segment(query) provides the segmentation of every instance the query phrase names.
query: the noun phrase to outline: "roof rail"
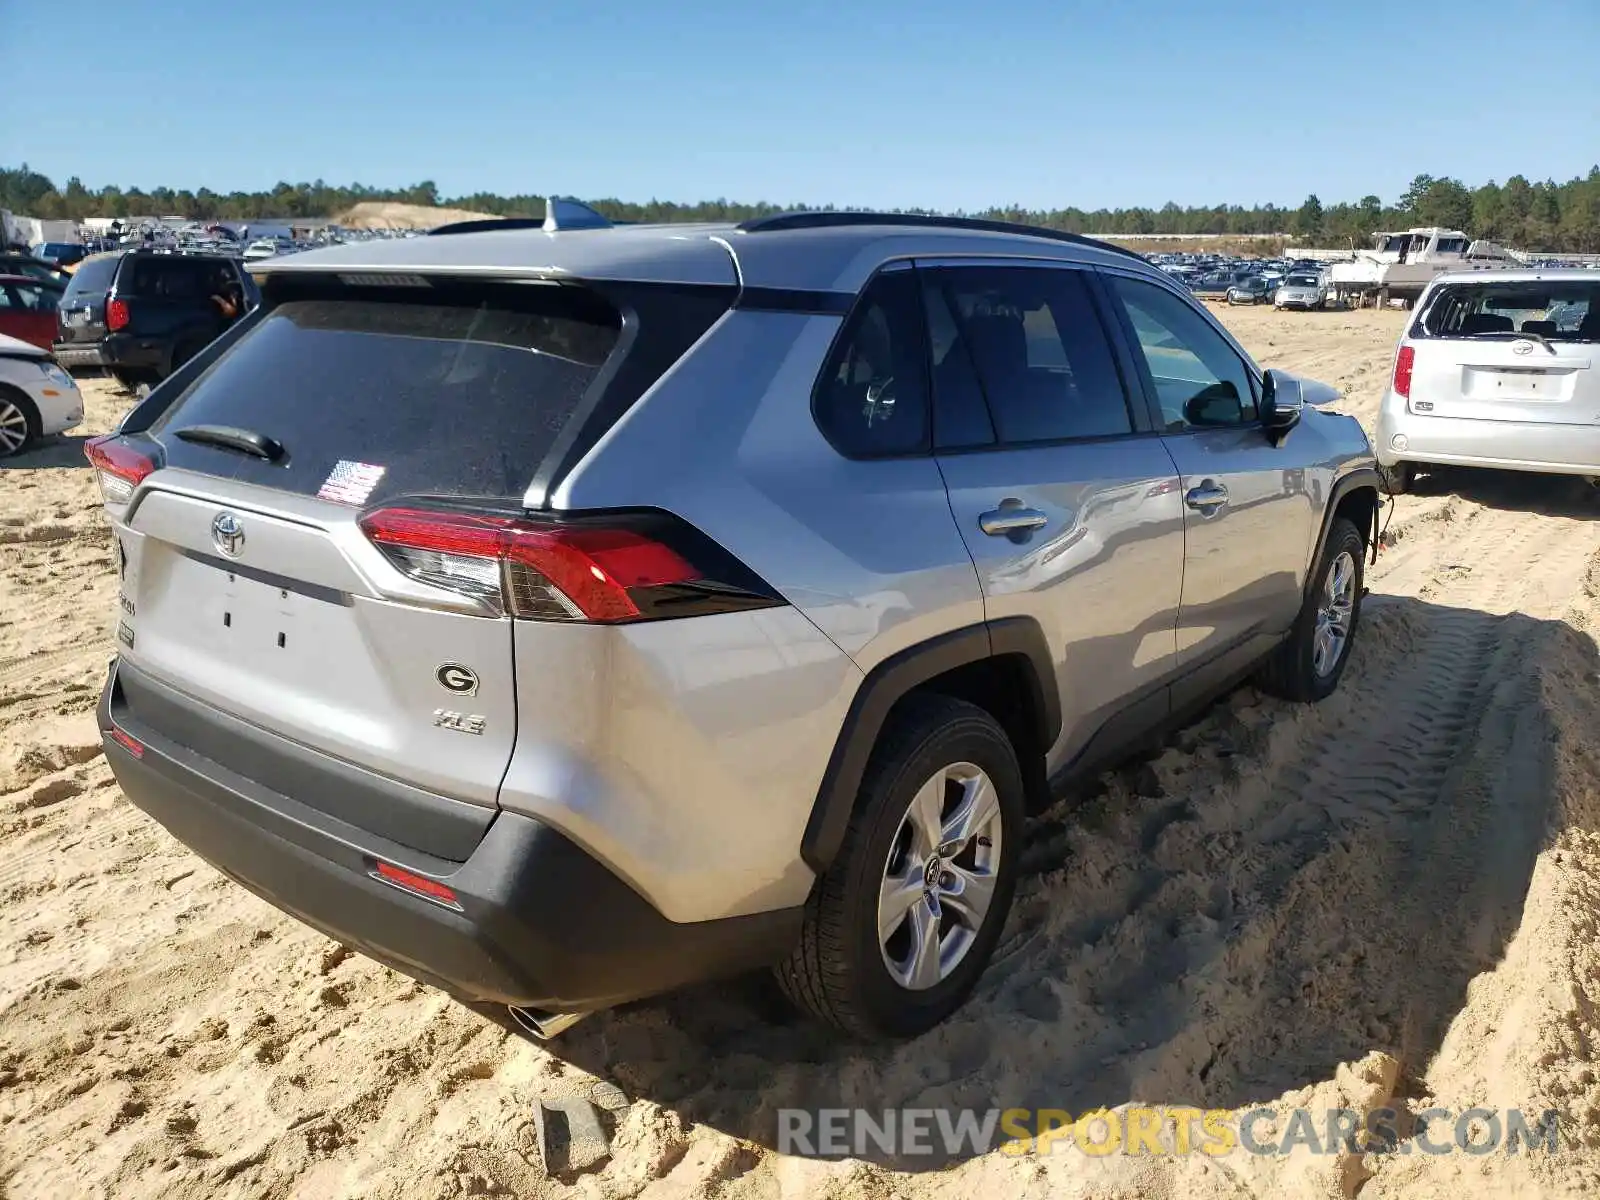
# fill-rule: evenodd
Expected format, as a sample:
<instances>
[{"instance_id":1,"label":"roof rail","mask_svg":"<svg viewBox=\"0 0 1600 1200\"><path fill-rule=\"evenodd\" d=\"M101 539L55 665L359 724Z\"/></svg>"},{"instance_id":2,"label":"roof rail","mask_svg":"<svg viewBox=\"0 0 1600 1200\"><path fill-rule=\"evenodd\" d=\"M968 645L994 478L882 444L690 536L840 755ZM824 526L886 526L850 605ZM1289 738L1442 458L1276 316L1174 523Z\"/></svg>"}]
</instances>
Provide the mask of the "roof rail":
<instances>
[{"instance_id":1,"label":"roof rail","mask_svg":"<svg viewBox=\"0 0 1600 1200\"><path fill-rule=\"evenodd\" d=\"M546 212L542 218L523 217L491 218L475 219L451 223L429 230L429 236L501 230L538 228L548 232L576 229L611 228L613 223L593 208L571 198L551 196L546 199Z\"/></svg>"},{"instance_id":2,"label":"roof rail","mask_svg":"<svg viewBox=\"0 0 1600 1200\"><path fill-rule=\"evenodd\" d=\"M961 229L1029 236L1089 246L1144 260L1143 256L1127 248L1079 234L1020 223L986 219L911 213L890 213L866 211L803 211L783 213L747 220L736 227L746 233L804 229L880 225Z\"/></svg>"}]
</instances>

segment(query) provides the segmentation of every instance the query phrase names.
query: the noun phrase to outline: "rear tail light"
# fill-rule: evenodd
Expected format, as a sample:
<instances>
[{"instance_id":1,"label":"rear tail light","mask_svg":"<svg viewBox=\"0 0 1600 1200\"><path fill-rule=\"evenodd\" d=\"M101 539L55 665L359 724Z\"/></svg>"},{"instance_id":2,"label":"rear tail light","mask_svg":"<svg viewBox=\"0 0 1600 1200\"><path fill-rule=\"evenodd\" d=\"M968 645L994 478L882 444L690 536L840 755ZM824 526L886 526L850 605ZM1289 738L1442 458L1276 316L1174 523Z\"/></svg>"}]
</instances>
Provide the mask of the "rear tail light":
<instances>
[{"instance_id":1,"label":"rear tail light","mask_svg":"<svg viewBox=\"0 0 1600 1200\"><path fill-rule=\"evenodd\" d=\"M158 465L155 456L130 444L118 435L110 434L90 439L85 444L85 456L94 467L105 504L125 505L131 498L135 489Z\"/></svg>"},{"instance_id":2,"label":"rear tail light","mask_svg":"<svg viewBox=\"0 0 1600 1200\"><path fill-rule=\"evenodd\" d=\"M1409 399L1411 388L1415 351L1414 347L1405 343L1398 350L1394 366L1392 386L1396 394Z\"/></svg>"},{"instance_id":3,"label":"rear tail light","mask_svg":"<svg viewBox=\"0 0 1600 1200\"><path fill-rule=\"evenodd\" d=\"M109 331L118 331L127 327L130 321L130 315L128 301L121 299L111 299L105 305L105 322Z\"/></svg>"},{"instance_id":4,"label":"rear tail light","mask_svg":"<svg viewBox=\"0 0 1600 1200\"><path fill-rule=\"evenodd\" d=\"M766 607L783 603L769 586L690 526L662 512L556 522L507 515L397 507L379 509L360 518L361 529L397 569L416 581L472 598L491 613L531 620L615 623Z\"/></svg>"}]
</instances>

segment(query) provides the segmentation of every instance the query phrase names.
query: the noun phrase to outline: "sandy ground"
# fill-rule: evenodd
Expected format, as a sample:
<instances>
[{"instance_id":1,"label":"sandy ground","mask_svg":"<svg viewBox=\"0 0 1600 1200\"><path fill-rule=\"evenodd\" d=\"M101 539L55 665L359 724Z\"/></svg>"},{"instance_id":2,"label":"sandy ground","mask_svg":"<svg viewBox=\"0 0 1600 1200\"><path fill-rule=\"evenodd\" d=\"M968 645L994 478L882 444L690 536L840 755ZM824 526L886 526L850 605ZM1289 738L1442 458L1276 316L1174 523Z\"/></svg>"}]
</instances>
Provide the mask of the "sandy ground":
<instances>
[{"instance_id":1,"label":"sandy ground","mask_svg":"<svg viewBox=\"0 0 1600 1200\"><path fill-rule=\"evenodd\" d=\"M1108 775L1098 793L1039 821L1007 939L974 1000L945 1027L911 1044L864 1052L786 1014L762 981L734 982L595 1017L544 1047L342 949L223 880L123 800L99 751L91 714L111 644L114 569L93 483L72 437L0 467L0 1198L397 1197L963 1197L979 1196L1481 1198L1600 1195L1600 753L1599 749L1600 503L1581 482L1460 473L1398 502L1351 667L1337 696L1312 709L1285 705L1245 688L1224 699L1153 758ZM1091 1157L1069 1147L1050 1155L821 1162L776 1153L776 1109L794 1106L1049 1106L1077 1112L1129 1104L1397 1108L1404 1122L1427 1107L1512 1106L1561 1116L1557 1154ZM1354 414L1372 418L1401 314L1376 312L1286 315L1223 310L1259 359L1339 383ZM538 1119L541 1103L599 1114L602 1144ZM107 428L131 400L96 382L90 389L90 432Z\"/></svg>"},{"instance_id":2,"label":"sandy ground","mask_svg":"<svg viewBox=\"0 0 1600 1200\"><path fill-rule=\"evenodd\" d=\"M393 202L360 202L338 216L336 223L346 228L359 229L409 229L426 230L453 222L480 219L493 215L470 210L412 205Z\"/></svg>"}]
</instances>

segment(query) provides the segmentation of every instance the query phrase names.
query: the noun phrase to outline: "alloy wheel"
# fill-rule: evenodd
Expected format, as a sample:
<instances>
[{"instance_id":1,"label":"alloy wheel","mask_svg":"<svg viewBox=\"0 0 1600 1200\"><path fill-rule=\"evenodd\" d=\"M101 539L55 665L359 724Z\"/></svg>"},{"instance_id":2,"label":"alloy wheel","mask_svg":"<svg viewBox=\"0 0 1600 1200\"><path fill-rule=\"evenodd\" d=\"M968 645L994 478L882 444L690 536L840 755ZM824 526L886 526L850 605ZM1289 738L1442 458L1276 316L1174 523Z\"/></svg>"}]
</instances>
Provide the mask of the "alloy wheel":
<instances>
[{"instance_id":1,"label":"alloy wheel","mask_svg":"<svg viewBox=\"0 0 1600 1200\"><path fill-rule=\"evenodd\" d=\"M911 991L927 990L948 978L971 948L990 911L1001 861L1003 819L994 786L985 771L970 762L947 765L925 782L912 797L885 863L878 908L878 936L884 963L897 983Z\"/></svg>"},{"instance_id":2,"label":"alloy wheel","mask_svg":"<svg viewBox=\"0 0 1600 1200\"><path fill-rule=\"evenodd\" d=\"M1352 555L1346 550L1337 556L1330 565L1323 587L1317 611L1313 647L1313 668L1319 677L1325 678L1332 673L1342 659L1348 645L1354 608L1356 567Z\"/></svg>"},{"instance_id":3,"label":"alloy wheel","mask_svg":"<svg viewBox=\"0 0 1600 1200\"><path fill-rule=\"evenodd\" d=\"M0 399L0 457L7 456L15 453L27 442L29 431L27 415L12 401Z\"/></svg>"}]
</instances>

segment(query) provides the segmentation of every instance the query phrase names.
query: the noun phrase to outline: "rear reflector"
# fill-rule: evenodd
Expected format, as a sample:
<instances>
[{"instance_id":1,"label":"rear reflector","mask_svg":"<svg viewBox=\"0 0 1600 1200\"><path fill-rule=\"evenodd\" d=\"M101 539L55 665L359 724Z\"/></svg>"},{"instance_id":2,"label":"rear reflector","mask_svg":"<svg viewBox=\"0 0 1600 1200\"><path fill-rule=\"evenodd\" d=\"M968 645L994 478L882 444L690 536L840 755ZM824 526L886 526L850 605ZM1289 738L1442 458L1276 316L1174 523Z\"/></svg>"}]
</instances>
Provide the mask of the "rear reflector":
<instances>
[{"instance_id":1,"label":"rear reflector","mask_svg":"<svg viewBox=\"0 0 1600 1200\"><path fill-rule=\"evenodd\" d=\"M156 469L157 463L154 456L132 446L115 433L90 439L85 444L85 455L95 469L104 501L108 504L126 504L139 484Z\"/></svg>"},{"instance_id":2,"label":"rear reflector","mask_svg":"<svg viewBox=\"0 0 1600 1200\"><path fill-rule=\"evenodd\" d=\"M375 860L370 874L382 881L414 894L460 911L461 907L456 894L452 889L437 881L386 862Z\"/></svg>"},{"instance_id":3,"label":"rear reflector","mask_svg":"<svg viewBox=\"0 0 1600 1200\"><path fill-rule=\"evenodd\" d=\"M110 732L111 738L128 750L135 758L142 759L146 748L130 735L120 729L113 728Z\"/></svg>"},{"instance_id":4,"label":"rear reflector","mask_svg":"<svg viewBox=\"0 0 1600 1200\"><path fill-rule=\"evenodd\" d=\"M382 508L360 518L361 529L398 569L417 581L472 597L494 614L532 620L612 623L727 611L782 603L772 590L709 541L667 514L632 515L559 523L498 514L410 508Z\"/></svg>"},{"instance_id":5,"label":"rear reflector","mask_svg":"<svg viewBox=\"0 0 1600 1200\"><path fill-rule=\"evenodd\" d=\"M1407 343L1399 348L1395 361L1392 386L1394 391L1401 397L1409 398L1410 394L1415 354L1415 348Z\"/></svg>"}]
</instances>

